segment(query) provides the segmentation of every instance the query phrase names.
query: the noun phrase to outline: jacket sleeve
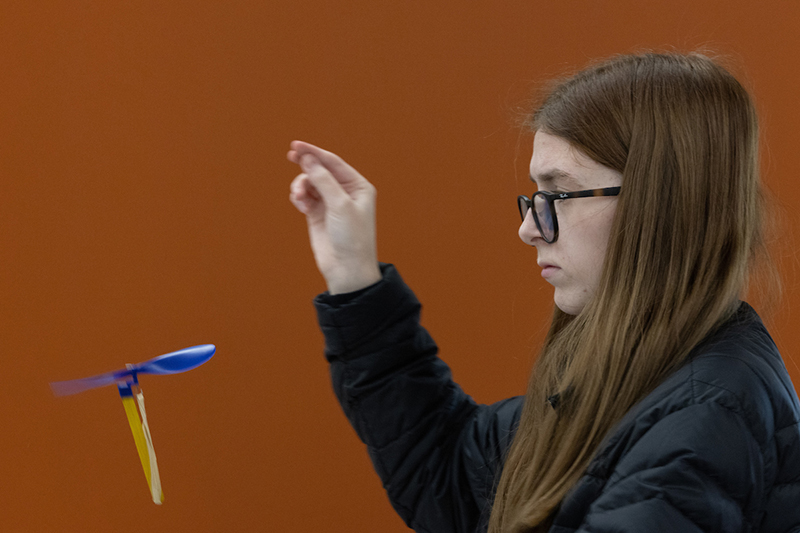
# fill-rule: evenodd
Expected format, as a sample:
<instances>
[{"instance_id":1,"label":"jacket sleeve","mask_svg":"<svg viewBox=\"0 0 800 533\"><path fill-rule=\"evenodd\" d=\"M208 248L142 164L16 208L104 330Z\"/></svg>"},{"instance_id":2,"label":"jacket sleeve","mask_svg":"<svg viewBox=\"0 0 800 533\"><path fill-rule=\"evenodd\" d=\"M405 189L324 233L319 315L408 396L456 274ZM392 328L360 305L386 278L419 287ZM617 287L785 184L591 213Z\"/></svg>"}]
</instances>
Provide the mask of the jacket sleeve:
<instances>
[{"instance_id":1,"label":"jacket sleeve","mask_svg":"<svg viewBox=\"0 0 800 533\"><path fill-rule=\"evenodd\" d=\"M705 403L692 403L659 419L639 437L616 466L600 496L591 506L578 532L682 532L741 532L757 530L758 524L749 523L760 513L756 509L764 503L764 455L746 422L735 409L713 401Z\"/></svg>"},{"instance_id":2,"label":"jacket sleeve","mask_svg":"<svg viewBox=\"0 0 800 533\"><path fill-rule=\"evenodd\" d=\"M419 323L420 304L391 265L382 265L383 280L368 288L345 295L321 295L315 300L319 321L326 340L326 357L330 363L334 390L347 417L364 443L394 507L407 524L418 532L471 532L484 528L491 504L494 482L519 416L521 398L513 398L490 406L478 405L453 382L448 366L437 357L437 347L427 332Z\"/></svg>"}]
</instances>

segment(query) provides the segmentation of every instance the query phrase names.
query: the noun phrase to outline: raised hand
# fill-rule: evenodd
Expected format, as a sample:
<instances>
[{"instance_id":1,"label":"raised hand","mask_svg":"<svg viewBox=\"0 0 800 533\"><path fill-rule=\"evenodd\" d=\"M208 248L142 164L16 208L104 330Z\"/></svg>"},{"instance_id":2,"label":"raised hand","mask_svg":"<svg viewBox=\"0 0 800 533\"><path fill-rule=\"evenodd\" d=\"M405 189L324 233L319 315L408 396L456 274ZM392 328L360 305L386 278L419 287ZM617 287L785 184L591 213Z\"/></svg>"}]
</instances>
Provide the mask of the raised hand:
<instances>
[{"instance_id":1,"label":"raised hand","mask_svg":"<svg viewBox=\"0 0 800 533\"><path fill-rule=\"evenodd\" d=\"M381 276L377 261L375 215L376 188L337 155L301 141L292 141L287 156L289 160L300 165L302 172L292 182L290 188L290 200L300 212L306 215L311 245L318 268L327 282L328 289L331 294L350 292L366 287L380 280Z\"/></svg>"}]
</instances>

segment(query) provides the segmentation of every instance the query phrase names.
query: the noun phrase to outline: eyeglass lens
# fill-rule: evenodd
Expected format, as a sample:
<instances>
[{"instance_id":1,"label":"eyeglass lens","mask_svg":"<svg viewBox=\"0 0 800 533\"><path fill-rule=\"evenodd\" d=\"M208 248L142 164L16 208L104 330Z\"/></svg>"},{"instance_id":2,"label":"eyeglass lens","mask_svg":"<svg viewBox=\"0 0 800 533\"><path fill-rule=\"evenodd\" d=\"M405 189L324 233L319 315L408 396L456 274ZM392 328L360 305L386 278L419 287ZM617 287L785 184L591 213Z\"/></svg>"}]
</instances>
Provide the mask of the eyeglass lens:
<instances>
[{"instance_id":1,"label":"eyeglass lens","mask_svg":"<svg viewBox=\"0 0 800 533\"><path fill-rule=\"evenodd\" d=\"M540 195L535 195L532 201L534 210L534 216L543 238L550 243L554 237L554 222L550 206L547 200ZM520 214L523 220L524 220L527 213L530 200L524 197L520 197L518 203Z\"/></svg>"},{"instance_id":2,"label":"eyeglass lens","mask_svg":"<svg viewBox=\"0 0 800 533\"><path fill-rule=\"evenodd\" d=\"M542 236L545 240L550 241L554 238L554 226L553 215L551 211L549 202L545 198L540 195L534 195L533 202L534 211L538 220Z\"/></svg>"}]
</instances>

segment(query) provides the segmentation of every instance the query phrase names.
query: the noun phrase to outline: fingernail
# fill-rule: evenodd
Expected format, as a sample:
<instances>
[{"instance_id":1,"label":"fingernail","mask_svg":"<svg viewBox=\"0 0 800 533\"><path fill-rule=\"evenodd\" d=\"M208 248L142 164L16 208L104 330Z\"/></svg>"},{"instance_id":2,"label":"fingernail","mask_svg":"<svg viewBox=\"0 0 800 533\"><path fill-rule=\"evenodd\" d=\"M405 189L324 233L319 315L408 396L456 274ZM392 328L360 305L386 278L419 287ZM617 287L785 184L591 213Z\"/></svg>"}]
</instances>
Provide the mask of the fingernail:
<instances>
[{"instance_id":1,"label":"fingernail","mask_svg":"<svg viewBox=\"0 0 800 533\"><path fill-rule=\"evenodd\" d=\"M310 154L304 154L300 160L300 165L302 169L306 172L310 171L314 167L320 164L318 159L314 155Z\"/></svg>"}]
</instances>

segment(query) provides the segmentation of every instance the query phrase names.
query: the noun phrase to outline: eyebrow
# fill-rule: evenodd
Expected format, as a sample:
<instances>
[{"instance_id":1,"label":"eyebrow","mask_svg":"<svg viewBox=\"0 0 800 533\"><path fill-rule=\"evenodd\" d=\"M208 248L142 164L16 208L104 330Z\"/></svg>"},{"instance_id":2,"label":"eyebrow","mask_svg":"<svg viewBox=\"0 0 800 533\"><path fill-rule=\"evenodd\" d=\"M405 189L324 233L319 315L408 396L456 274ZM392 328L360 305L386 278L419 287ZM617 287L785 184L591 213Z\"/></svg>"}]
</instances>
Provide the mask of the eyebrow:
<instances>
[{"instance_id":1,"label":"eyebrow","mask_svg":"<svg viewBox=\"0 0 800 533\"><path fill-rule=\"evenodd\" d=\"M531 181L543 187L546 186L551 186L555 181L564 186L571 186L574 188L578 186L578 181L573 175L559 169L553 169L546 172L540 173L536 176L530 175Z\"/></svg>"}]
</instances>

